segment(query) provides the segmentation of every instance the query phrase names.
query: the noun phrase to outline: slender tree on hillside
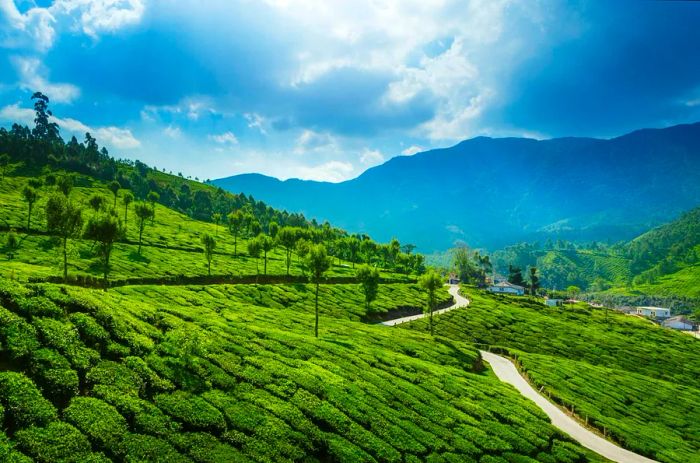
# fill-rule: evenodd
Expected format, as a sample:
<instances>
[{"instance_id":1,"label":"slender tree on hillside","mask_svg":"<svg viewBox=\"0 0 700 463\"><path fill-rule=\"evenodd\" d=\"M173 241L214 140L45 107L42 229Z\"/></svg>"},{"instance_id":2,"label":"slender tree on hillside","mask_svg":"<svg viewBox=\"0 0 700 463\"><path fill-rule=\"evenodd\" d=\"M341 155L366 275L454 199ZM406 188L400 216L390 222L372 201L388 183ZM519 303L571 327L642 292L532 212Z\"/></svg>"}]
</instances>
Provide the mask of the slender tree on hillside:
<instances>
[{"instance_id":1,"label":"slender tree on hillside","mask_svg":"<svg viewBox=\"0 0 700 463\"><path fill-rule=\"evenodd\" d=\"M114 197L114 201L113 206L115 210L117 206L117 203L118 193L121 188L121 186L119 182L115 180L111 182L110 182L109 186L108 186Z\"/></svg>"},{"instance_id":2,"label":"slender tree on hillside","mask_svg":"<svg viewBox=\"0 0 700 463\"><path fill-rule=\"evenodd\" d=\"M150 191L146 197L147 201L151 204L152 211L153 209L153 213L151 216L151 223L153 223L155 218L155 212L156 204L159 200L160 199L160 195L156 192L154 191Z\"/></svg>"},{"instance_id":3,"label":"slender tree on hillside","mask_svg":"<svg viewBox=\"0 0 700 463\"><path fill-rule=\"evenodd\" d=\"M10 163L10 158L8 154L4 153L5 154L0 154L0 179L4 180L6 173Z\"/></svg>"},{"instance_id":4,"label":"slender tree on hillside","mask_svg":"<svg viewBox=\"0 0 700 463\"><path fill-rule=\"evenodd\" d=\"M259 260L262 250L259 238L255 238L248 241L247 249L249 256L255 259L256 267L256 276L259 275Z\"/></svg>"},{"instance_id":5,"label":"slender tree on hillside","mask_svg":"<svg viewBox=\"0 0 700 463\"><path fill-rule=\"evenodd\" d=\"M268 235L274 239L276 238L280 228L277 222L270 222L268 226Z\"/></svg>"},{"instance_id":6,"label":"slender tree on hillside","mask_svg":"<svg viewBox=\"0 0 700 463\"><path fill-rule=\"evenodd\" d=\"M366 265L363 265L357 269L357 277L362 287L363 292L365 296L365 305L366 313L370 313L370 305L376 298L378 294L380 275L377 268Z\"/></svg>"},{"instance_id":7,"label":"slender tree on hillside","mask_svg":"<svg viewBox=\"0 0 700 463\"><path fill-rule=\"evenodd\" d=\"M426 290L428 298L427 311L429 314L429 326L431 335L434 335L433 314L436 305L437 297L436 295L438 290L443 284L443 279L435 270L429 270L428 272L419 278L419 283L422 288Z\"/></svg>"},{"instance_id":8,"label":"slender tree on hillside","mask_svg":"<svg viewBox=\"0 0 700 463\"><path fill-rule=\"evenodd\" d=\"M137 217L138 223L139 234L138 249L138 254L141 255L142 241L142 237L145 226L147 220L152 218L153 214L153 208L146 204L147 203L139 202L134 205L134 211Z\"/></svg>"},{"instance_id":9,"label":"slender tree on hillside","mask_svg":"<svg viewBox=\"0 0 700 463\"><path fill-rule=\"evenodd\" d=\"M270 237L266 235L261 235L256 238L259 240L260 246L264 254L264 274L267 275L267 266L268 254L274 247L274 240Z\"/></svg>"},{"instance_id":10,"label":"slender tree on hillside","mask_svg":"<svg viewBox=\"0 0 700 463\"><path fill-rule=\"evenodd\" d=\"M244 214L239 210L229 213L227 219L228 217L229 230L232 235L234 239L234 258L237 257L237 242L238 238L241 234L244 227L244 223L245 219Z\"/></svg>"},{"instance_id":11,"label":"slender tree on hillside","mask_svg":"<svg viewBox=\"0 0 700 463\"><path fill-rule=\"evenodd\" d=\"M534 296L539 288L540 287L539 278L537 274L537 268L535 267L530 267L529 272L529 282L530 294Z\"/></svg>"},{"instance_id":12,"label":"slender tree on hillside","mask_svg":"<svg viewBox=\"0 0 700 463\"><path fill-rule=\"evenodd\" d=\"M56 187L64 196L69 197L74 185L74 177L71 175L63 175L58 177L56 181Z\"/></svg>"},{"instance_id":13,"label":"slender tree on hillside","mask_svg":"<svg viewBox=\"0 0 700 463\"><path fill-rule=\"evenodd\" d=\"M127 191L123 196L122 200L124 205L124 223L125 233L128 227L128 209L130 204L134 201L134 197L132 193Z\"/></svg>"},{"instance_id":14,"label":"slender tree on hillside","mask_svg":"<svg viewBox=\"0 0 700 463\"><path fill-rule=\"evenodd\" d=\"M524 281L520 267L509 265L509 272L508 281L512 284L521 286L525 286L525 281Z\"/></svg>"},{"instance_id":15,"label":"slender tree on hillside","mask_svg":"<svg viewBox=\"0 0 700 463\"><path fill-rule=\"evenodd\" d=\"M49 232L60 237L62 242L63 254L63 271L64 281L68 281L68 239L79 237L83 224L82 212L80 208L63 195L56 193L49 197L46 206L46 210L47 228Z\"/></svg>"},{"instance_id":16,"label":"slender tree on hillside","mask_svg":"<svg viewBox=\"0 0 700 463\"><path fill-rule=\"evenodd\" d=\"M377 244L369 239L364 239L366 240L361 241L360 248L360 252L364 258L366 264L370 264L377 252Z\"/></svg>"},{"instance_id":17,"label":"slender tree on hillside","mask_svg":"<svg viewBox=\"0 0 700 463\"><path fill-rule=\"evenodd\" d=\"M7 235L5 246L7 252L7 256L8 260L14 259L16 251L19 247L19 241L16 235L12 230Z\"/></svg>"},{"instance_id":18,"label":"slender tree on hillside","mask_svg":"<svg viewBox=\"0 0 700 463\"><path fill-rule=\"evenodd\" d=\"M319 296L319 287L324 275L331 268L331 261L327 254L326 248L321 244L311 246L306 260L311 276L311 280L315 285L315 327L314 334L318 339L319 317L319 308L318 304Z\"/></svg>"},{"instance_id":19,"label":"slender tree on hillside","mask_svg":"<svg viewBox=\"0 0 700 463\"><path fill-rule=\"evenodd\" d=\"M396 238L392 238L392 239L388 246L388 259L391 267L394 268L396 267L398 257L401 251L401 247L400 243Z\"/></svg>"},{"instance_id":20,"label":"slender tree on hillside","mask_svg":"<svg viewBox=\"0 0 700 463\"><path fill-rule=\"evenodd\" d=\"M105 198L102 196L98 194L93 194L88 200L88 204L92 210L96 213L100 211L104 206L105 202Z\"/></svg>"},{"instance_id":21,"label":"slender tree on hillside","mask_svg":"<svg viewBox=\"0 0 700 463\"><path fill-rule=\"evenodd\" d=\"M39 195L35 189L29 186L25 186L22 192L23 199L24 199L28 206L27 223L27 231L31 231L31 220L33 208L34 205L38 199Z\"/></svg>"},{"instance_id":22,"label":"slender tree on hillside","mask_svg":"<svg viewBox=\"0 0 700 463\"><path fill-rule=\"evenodd\" d=\"M296 229L292 227L282 227L277 234L276 239L284 249L286 254L286 274L289 276L292 257L292 253L295 248L299 236Z\"/></svg>"},{"instance_id":23,"label":"slender tree on hillside","mask_svg":"<svg viewBox=\"0 0 700 463\"><path fill-rule=\"evenodd\" d=\"M207 261L208 275L211 276L211 264L215 248L216 248L216 242L214 238L210 235L205 233L202 237L201 240L204 249L204 253L206 261Z\"/></svg>"},{"instance_id":24,"label":"slender tree on hillside","mask_svg":"<svg viewBox=\"0 0 700 463\"><path fill-rule=\"evenodd\" d=\"M357 261L358 253L360 252L360 248L361 242L356 236L351 236L353 237L346 238L346 245L348 253L348 257L352 264L353 270Z\"/></svg>"},{"instance_id":25,"label":"slender tree on hillside","mask_svg":"<svg viewBox=\"0 0 700 463\"><path fill-rule=\"evenodd\" d=\"M108 213L101 213L95 215L90 218L85 228L84 234L84 238L93 240L99 243L99 251L103 267L104 289L107 290L108 286L108 277L110 269L110 258L114 243L123 236L123 229L119 218L112 214Z\"/></svg>"},{"instance_id":26,"label":"slender tree on hillside","mask_svg":"<svg viewBox=\"0 0 700 463\"><path fill-rule=\"evenodd\" d=\"M218 229L222 219L222 214L217 212L212 214L212 221L214 222L215 226L215 236L218 237Z\"/></svg>"},{"instance_id":27,"label":"slender tree on hillside","mask_svg":"<svg viewBox=\"0 0 700 463\"><path fill-rule=\"evenodd\" d=\"M249 216L246 220L249 237L256 237L262 233L262 227L259 221L253 216Z\"/></svg>"}]
</instances>

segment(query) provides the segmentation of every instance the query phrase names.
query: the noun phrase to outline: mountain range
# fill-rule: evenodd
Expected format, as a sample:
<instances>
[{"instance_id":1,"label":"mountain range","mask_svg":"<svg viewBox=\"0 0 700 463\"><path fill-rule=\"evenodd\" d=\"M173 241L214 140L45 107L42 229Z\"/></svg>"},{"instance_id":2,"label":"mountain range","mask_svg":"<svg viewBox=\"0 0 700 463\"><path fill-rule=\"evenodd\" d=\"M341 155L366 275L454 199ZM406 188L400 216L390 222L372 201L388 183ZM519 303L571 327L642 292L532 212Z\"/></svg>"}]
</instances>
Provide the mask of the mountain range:
<instances>
[{"instance_id":1,"label":"mountain range","mask_svg":"<svg viewBox=\"0 0 700 463\"><path fill-rule=\"evenodd\" d=\"M411 242L424 252L444 250L459 242L492 250L515 242L552 239L614 241L630 239L654 226L674 219L683 212L700 204L700 122L659 129L644 129L611 139L569 137L540 140L521 138L472 138L451 147L393 158L353 179L339 183L318 182L293 179L284 181L257 174L246 174L215 180L214 184L232 192L249 194L272 205L322 221L327 220L352 232L365 232L385 242L395 235L403 242Z\"/></svg>"}]
</instances>

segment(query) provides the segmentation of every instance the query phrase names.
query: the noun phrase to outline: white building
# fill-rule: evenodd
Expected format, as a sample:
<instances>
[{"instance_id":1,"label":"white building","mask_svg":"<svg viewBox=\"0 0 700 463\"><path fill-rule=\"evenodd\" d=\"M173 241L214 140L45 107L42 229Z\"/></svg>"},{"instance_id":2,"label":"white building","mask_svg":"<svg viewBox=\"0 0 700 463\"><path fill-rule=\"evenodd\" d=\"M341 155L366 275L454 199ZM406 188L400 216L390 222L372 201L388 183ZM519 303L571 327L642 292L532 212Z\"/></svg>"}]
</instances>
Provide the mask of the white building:
<instances>
[{"instance_id":1,"label":"white building","mask_svg":"<svg viewBox=\"0 0 700 463\"><path fill-rule=\"evenodd\" d=\"M636 307L636 314L656 319L665 319L670 317L671 308L666 308L647 306Z\"/></svg>"},{"instance_id":2,"label":"white building","mask_svg":"<svg viewBox=\"0 0 700 463\"><path fill-rule=\"evenodd\" d=\"M512 284L506 281L502 281L488 287L489 291L494 293L505 294L524 295L525 289L524 287Z\"/></svg>"},{"instance_id":3,"label":"white building","mask_svg":"<svg viewBox=\"0 0 700 463\"><path fill-rule=\"evenodd\" d=\"M685 316L679 315L667 319L662 322L663 326L674 329L679 330L688 331L692 331L697 330L698 324L686 318Z\"/></svg>"},{"instance_id":4,"label":"white building","mask_svg":"<svg viewBox=\"0 0 700 463\"><path fill-rule=\"evenodd\" d=\"M563 299L546 298L545 301L544 300L546 306L552 306L550 307L561 306L563 303Z\"/></svg>"}]
</instances>

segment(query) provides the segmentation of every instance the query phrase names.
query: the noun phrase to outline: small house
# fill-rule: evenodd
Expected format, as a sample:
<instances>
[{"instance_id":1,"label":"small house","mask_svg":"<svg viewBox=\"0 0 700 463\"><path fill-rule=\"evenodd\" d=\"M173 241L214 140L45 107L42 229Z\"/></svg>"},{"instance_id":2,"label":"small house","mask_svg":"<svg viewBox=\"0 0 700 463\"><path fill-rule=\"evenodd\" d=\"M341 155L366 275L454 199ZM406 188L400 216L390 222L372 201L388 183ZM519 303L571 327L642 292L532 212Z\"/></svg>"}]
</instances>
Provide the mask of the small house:
<instances>
[{"instance_id":1,"label":"small house","mask_svg":"<svg viewBox=\"0 0 700 463\"><path fill-rule=\"evenodd\" d=\"M689 331L694 331L698 330L698 323L688 319L684 316L680 315L678 316L670 317L662 322L662 325L666 327L678 330Z\"/></svg>"},{"instance_id":2,"label":"small house","mask_svg":"<svg viewBox=\"0 0 700 463\"><path fill-rule=\"evenodd\" d=\"M460 282L460 280L456 273L450 273L448 280L448 283L451 285L458 285Z\"/></svg>"},{"instance_id":3,"label":"small house","mask_svg":"<svg viewBox=\"0 0 700 463\"><path fill-rule=\"evenodd\" d=\"M671 308L667 308L648 306L642 306L636 308L636 314L655 319L665 319L670 317Z\"/></svg>"},{"instance_id":4,"label":"small house","mask_svg":"<svg viewBox=\"0 0 700 463\"><path fill-rule=\"evenodd\" d=\"M562 299L550 298L545 298L544 302L546 306L554 307L558 306L562 306L563 302L563 300Z\"/></svg>"},{"instance_id":5,"label":"small house","mask_svg":"<svg viewBox=\"0 0 700 463\"><path fill-rule=\"evenodd\" d=\"M524 295L525 291L525 288L521 286L512 284L506 281L501 281L501 282L490 285L488 289L491 293L503 294Z\"/></svg>"}]
</instances>

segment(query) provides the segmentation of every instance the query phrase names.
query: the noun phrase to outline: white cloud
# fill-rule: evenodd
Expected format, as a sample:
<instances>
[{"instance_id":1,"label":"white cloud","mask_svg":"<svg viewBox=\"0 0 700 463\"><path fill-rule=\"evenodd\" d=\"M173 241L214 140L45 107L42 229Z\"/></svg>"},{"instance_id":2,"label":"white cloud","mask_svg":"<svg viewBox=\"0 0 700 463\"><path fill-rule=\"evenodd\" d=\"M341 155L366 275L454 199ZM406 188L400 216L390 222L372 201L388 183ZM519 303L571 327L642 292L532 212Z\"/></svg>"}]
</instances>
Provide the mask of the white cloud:
<instances>
[{"instance_id":1,"label":"white cloud","mask_svg":"<svg viewBox=\"0 0 700 463\"><path fill-rule=\"evenodd\" d=\"M256 129L263 135L267 135L267 131L265 127L267 122L265 118L260 115L256 113L245 113L244 116L248 123L248 128Z\"/></svg>"},{"instance_id":2,"label":"white cloud","mask_svg":"<svg viewBox=\"0 0 700 463\"><path fill-rule=\"evenodd\" d=\"M170 125L168 125L164 130L163 128L163 133L167 136L173 139L177 139L181 138L182 134L181 128Z\"/></svg>"},{"instance_id":3,"label":"white cloud","mask_svg":"<svg viewBox=\"0 0 700 463\"><path fill-rule=\"evenodd\" d=\"M13 0L0 0L0 47L9 48L31 48L40 51L48 50L53 45L55 34L53 25L56 20L48 9L35 7L30 9L24 14L20 13Z\"/></svg>"},{"instance_id":4,"label":"white cloud","mask_svg":"<svg viewBox=\"0 0 700 463\"><path fill-rule=\"evenodd\" d=\"M415 154L420 152L425 151L425 148L421 146L416 145L412 145L402 151L402 154L406 156L411 156Z\"/></svg>"},{"instance_id":5,"label":"white cloud","mask_svg":"<svg viewBox=\"0 0 700 463\"><path fill-rule=\"evenodd\" d=\"M143 1L139 0L58 0L49 8L52 12L72 17L74 21L74 28L93 38L97 38L102 33L112 33L124 27L137 24L141 21L145 8Z\"/></svg>"},{"instance_id":6,"label":"white cloud","mask_svg":"<svg viewBox=\"0 0 700 463\"><path fill-rule=\"evenodd\" d=\"M235 145L239 143L237 138L230 130L221 134L217 134L209 135L208 138L218 144L225 145Z\"/></svg>"},{"instance_id":7,"label":"white cloud","mask_svg":"<svg viewBox=\"0 0 700 463\"><path fill-rule=\"evenodd\" d=\"M297 154L305 154L310 152L329 151L337 150L337 144L335 138L331 135L327 133L322 133L307 129L305 129L297 138L294 152Z\"/></svg>"},{"instance_id":8,"label":"white cloud","mask_svg":"<svg viewBox=\"0 0 700 463\"><path fill-rule=\"evenodd\" d=\"M379 150L373 150L366 148L360 153L360 161L363 165L368 166L372 166L377 165L384 161L384 157Z\"/></svg>"},{"instance_id":9,"label":"white cloud","mask_svg":"<svg viewBox=\"0 0 700 463\"><path fill-rule=\"evenodd\" d=\"M205 96L190 96L180 100L177 104L171 105L148 105L143 108L140 113L141 119L145 121L152 122L161 119L161 115L179 116L183 116L192 121L196 121L206 114L212 115L221 113L216 111L210 98Z\"/></svg>"},{"instance_id":10,"label":"white cloud","mask_svg":"<svg viewBox=\"0 0 700 463\"><path fill-rule=\"evenodd\" d=\"M130 130L113 126L101 127L91 127L80 121L70 118L62 118L52 117L53 121L57 123L61 129L75 135L80 138L88 131L102 144L121 149L133 149L141 146L140 140L136 139ZM32 109L19 107L19 104L4 106L0 111L0 120L22 123L32 126L35 115Z\"/></svg>"},{"instance_id":11,"label":"white cloud","mask_svg":"<svg viewBox=\"0 0 700 463\"><path fill-rule=\"evenodd\" d=\"M339 182L347 179L355 170L352 164L348 162L338 161L331 161L315 166L300 166L298 170L299 177L303 179L332 182Z\"/></svg>"},{"instance_id":12,"label":"white cloud","mask_svg":"<svg viewBox=\"0 0 700 463\"><path fill-rule=\"evenodd\" d=\"M39 91L47 95L52 101L64 103L69 103L75 100L80 94L79 88L71 84L65 83L50 83L47 77L48 72L37 58L13 57L12 62L18 74L20 88L32 92Z\"/></svg>"}]
</instances>

